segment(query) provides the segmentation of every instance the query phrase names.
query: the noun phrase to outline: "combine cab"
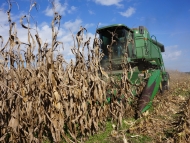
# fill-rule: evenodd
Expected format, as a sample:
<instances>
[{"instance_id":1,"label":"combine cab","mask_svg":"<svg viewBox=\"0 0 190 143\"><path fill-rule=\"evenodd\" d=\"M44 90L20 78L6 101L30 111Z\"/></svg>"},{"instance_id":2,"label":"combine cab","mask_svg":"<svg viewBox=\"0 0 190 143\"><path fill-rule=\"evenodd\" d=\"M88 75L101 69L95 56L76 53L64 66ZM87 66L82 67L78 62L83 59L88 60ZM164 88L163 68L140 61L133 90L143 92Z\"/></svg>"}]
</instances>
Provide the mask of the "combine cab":
<instances>
[{"instance_id":1,"label":"combine cab","mask_svg":"<svg viewBox=\"0 0 190 143\"><path fill-rule=\"evenodd\" d=\"M161 53L165 51L164 46L156 40L156 36L151 36L146 28L142 26L135 28L131 29L126 26L122 24L118 24L116 25L112 25L104 27L97 29L97 33L99 34L101 41L101 49L104 54L104 56L101 61L101 66L107 73L116 74L123 74L122 64L129 64L131 69L128 74L130 82L133 84L137 84L143 81L147 84L146 85L139 96L138 105L138 109L141 113L146 111L151 105L153 99L156 94L160 89L162 93L164 89L168 90L169 86L169 74L165 70L165 69ZM137 94L134 89L133 94L135 97Z\"/></svg>"}]
</instances>

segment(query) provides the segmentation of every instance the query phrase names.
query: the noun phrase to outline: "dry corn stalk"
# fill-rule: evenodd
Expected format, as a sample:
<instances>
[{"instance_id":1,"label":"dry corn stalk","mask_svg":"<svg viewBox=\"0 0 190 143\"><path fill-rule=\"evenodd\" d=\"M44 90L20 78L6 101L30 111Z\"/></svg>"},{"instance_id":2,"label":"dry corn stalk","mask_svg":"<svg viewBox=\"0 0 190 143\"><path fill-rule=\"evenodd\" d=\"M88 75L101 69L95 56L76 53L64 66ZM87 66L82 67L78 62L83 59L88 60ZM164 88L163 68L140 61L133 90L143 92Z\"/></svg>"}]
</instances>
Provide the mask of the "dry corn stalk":
<instances>
[{"instance_id":1,"label":"dry corn stalk","mask_svg":"<svg viewBox=\"0 0 190 143\"><path fill-rule=\"evenodd\" d=\"M35 36L32 35L30 25L30 12L36 3L31 3L29 15L21 16L20 23L23 28L28 31L28 43L21 42L17 36L17 32L16 23L12 22L10 14L12 4L9 0L10 8L7 13L10 27L8 42L3 47L3 36L0 36L2 43L0 53L1 58L0 67L0 90L1 94L0 98L0 121L1 125L0 132L0 142L42 142L45 137L55 142L60 142L63 137L66 142L79 142L85 140L91 135L96 133L104 128L107 119L111 117L113 121L117 123L117 130L122 124L122 118L130 113L132 107L128 104L129 98L133 99L130 88L131 84L126 73L130 70L128 63L122 63L123 69L123 74L120 81L112 77L109 78L107 73L103 71L100 65L100 61L104 55L100 51L101 40L95 37L92 50L89 45L91 38L89 37L87 41L83 41L84 30L87 31L84 27L80 27L80 29L76 36L77 46L74 44L72 52L75 56L75 64L72 60L67 64L60 53L54 58L54 53L57 47L64 44L57 40L61 16L56 12L54 6L54 17L51 24L52 28L52 42L50 48L48 43L43 43L37 31ZM88 58L86 61L84 53L86 47L88 50ZM107 82L99 75L99 71L106 78ZM38 46L38 52L35 56L34 49ZM111 97L111 102L107 102L107 97ZM114 42L113 39L108 48L110 48ZM22 45L25 45L25 50L21 50ZM23 24L26 19L27 25ZM110 61L110 72L111 70L111 59ZM111 34L115 37L115 32ZM66 68L62 65L66 63ZM70 139L67 134L71 135ZM127 53L124 57L127 58ZM109 55L111 56L111 49ZM140 87L144 85L137 85ZM75 37L73 39L75 43Z\"/></svg>"}]
</instances>

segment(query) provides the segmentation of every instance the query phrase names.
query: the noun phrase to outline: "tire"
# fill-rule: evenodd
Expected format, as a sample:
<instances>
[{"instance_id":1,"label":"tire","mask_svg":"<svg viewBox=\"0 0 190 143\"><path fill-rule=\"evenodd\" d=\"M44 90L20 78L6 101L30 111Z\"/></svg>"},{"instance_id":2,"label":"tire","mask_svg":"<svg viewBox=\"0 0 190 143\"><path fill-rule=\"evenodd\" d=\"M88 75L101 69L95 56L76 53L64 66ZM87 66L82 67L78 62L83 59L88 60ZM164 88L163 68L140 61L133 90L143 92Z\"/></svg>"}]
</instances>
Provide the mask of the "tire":
<instances>
[{"instance_id":1,"label":"tire","mask_svg":"<svg viewBox=\"0 0 190 143\"><path fill-rule=\"evenodd\" d=\"M168 92L170 86L170 82L169 78L166 82L165 88Z\"/></svg>"},{"instance_id":2,"label":"tire","mask_svg":"<svg viewBox=\"0 0 190 143\"><path fill-rule=\"evenodd\" d=\"M162 95L164 92L164 91L165 87L164 89L165 86L164 82L160 82L159 89L159 91Z\"/></svg>"},{"instance_id":3,"label":"tire","mask_svg":"<svg viewBox=\"0 0 190 143\"><path fill-rule=\"evenodd\" d=\"M170 85L170 77L168 71L167 74L167 81L165 81L165 90L167 90L168 92Z\"/></svg>"}]
</instances>

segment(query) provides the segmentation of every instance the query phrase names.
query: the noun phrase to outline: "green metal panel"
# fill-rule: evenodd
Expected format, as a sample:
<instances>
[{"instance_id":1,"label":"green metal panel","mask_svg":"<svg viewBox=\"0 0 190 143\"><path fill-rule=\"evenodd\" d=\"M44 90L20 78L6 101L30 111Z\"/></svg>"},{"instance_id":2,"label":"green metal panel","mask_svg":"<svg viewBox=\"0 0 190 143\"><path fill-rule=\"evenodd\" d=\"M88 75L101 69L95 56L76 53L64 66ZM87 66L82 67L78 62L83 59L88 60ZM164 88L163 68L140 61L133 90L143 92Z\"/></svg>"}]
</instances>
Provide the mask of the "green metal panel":
<instances>
[{"instance_id":1,"label":"green metal panel","mask_svg":"<svg viewBox=\"0 0 190 143\"><path fill-rule=\"evenodd\" d=\"M136 58L143 58L143 47L136 47Z\"/></svg>"}]
</instances>

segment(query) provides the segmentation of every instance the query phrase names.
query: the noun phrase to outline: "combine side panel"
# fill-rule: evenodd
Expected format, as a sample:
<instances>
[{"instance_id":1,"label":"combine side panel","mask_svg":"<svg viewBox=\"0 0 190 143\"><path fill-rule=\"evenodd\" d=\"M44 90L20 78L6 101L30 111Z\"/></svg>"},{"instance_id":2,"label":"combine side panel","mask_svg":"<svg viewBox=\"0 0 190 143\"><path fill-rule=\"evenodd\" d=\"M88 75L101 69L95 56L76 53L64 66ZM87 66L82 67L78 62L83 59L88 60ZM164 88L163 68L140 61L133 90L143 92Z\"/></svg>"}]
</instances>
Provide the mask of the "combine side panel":
<instances>
[{"instance_id":1,"label":"combine side panel","mask_svg":"<svg viewBox=\"0 0 190 143\"><path fill-rule=\"evenodd\" d=\"M153 71L151 76L150 77L146 86L143 91L138 103L138 110L142 113L149 109L152 103L152 101L157 92L159 88L159 86L161 82L161 72L160 70L157 70Z\"/></svg>"}]
</instances>

